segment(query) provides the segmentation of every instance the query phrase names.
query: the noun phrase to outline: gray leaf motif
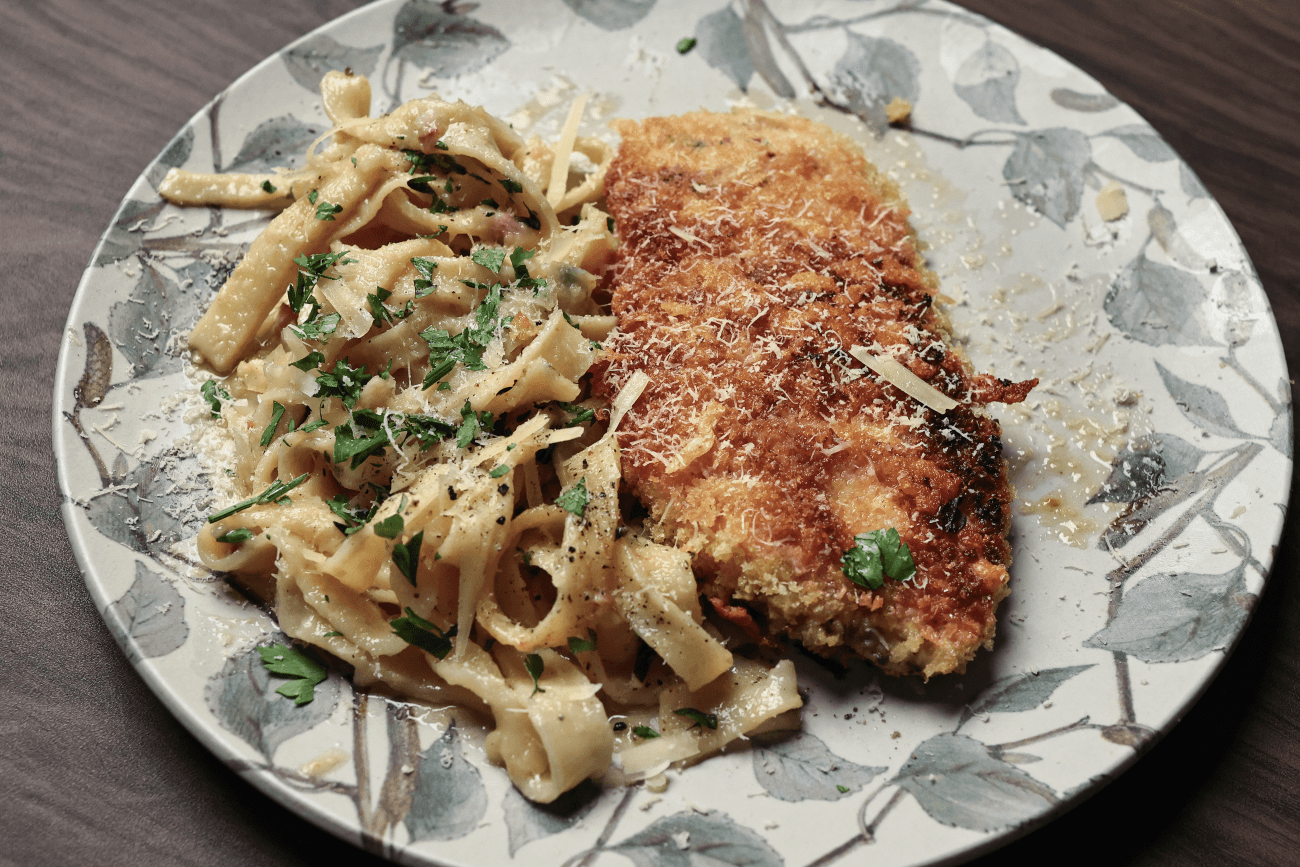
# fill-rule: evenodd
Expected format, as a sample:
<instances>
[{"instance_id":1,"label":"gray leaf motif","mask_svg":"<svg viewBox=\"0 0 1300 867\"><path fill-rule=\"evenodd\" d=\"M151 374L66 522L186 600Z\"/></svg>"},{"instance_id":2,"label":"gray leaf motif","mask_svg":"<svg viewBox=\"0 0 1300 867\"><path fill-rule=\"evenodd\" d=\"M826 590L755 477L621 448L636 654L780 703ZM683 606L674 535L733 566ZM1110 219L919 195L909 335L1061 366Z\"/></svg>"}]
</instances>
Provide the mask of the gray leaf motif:
<instances>
[{"instance_id":1,"label":"gray leaf motif","mask_svg":"<svg viewBox=\"0 0 1300 867\"><path fill-rule=\"evenodd\" d=\"M339 701L340 681L335 674L315 686L313 701L300 706L275 691L285 680L269 675L259 653L254 648L227 661L223 668L208 681L205 690L206 705L222 726L231 731L263 755L267 762L272 762L276 749L284 742L315 727L328 719ZM288 642L287 636L277 635L273 641Z\"/></svg>"},{"instance_id":2,"label":"gray leaf motif","mask_svg":"<svg viewBox=\"0 0 1300 867\"><path fill-rule=\"evenodd\" d=\"M379 45L364 48L344 45L327 35L319 34L283 54L282 59L294 80L313 93L319 93L320 81L327 72L349 69L358 74L369 76L374 70L383 46Z\"/></svg>"},{"instance_id":3,"label":"gray leaf motif","mask_svg":"<svg viewBox=\"0 0 1300 867\"><path fill-rule=\"evenodd\" d=\"M277 168L288 168L296 165L307 148L326 129L318 124L308 125L290 115L272 118L259 124L245 139L239 151L224 171L230 172L265 173Z\"/></svg>"},{"instance_id":4,"label":"gray leaf motif","mask_svg":"<svg viewBox=\"0 0 1300 867\"><path fill-rule=\"evenodd\" d=\"M1146 162L1162 162L1176 159L1177 155L1169 145L1150 126L1143 124L1132 124L1114 128L1099 134L1117 139L1127 146L1133 153Z\"/></svg>"},{"instance_id":5,"label":"gray leaf motif","mask_svg":"<svg viewBox=\"0 0 1300 867\"><path fill-rule=\"evenodd\" d=\"M837 62L830 80L853 112L879 135L889 126L884 107L897 96L915 103L919 99L921 66L914 53L901 44L886 38L875 38L849 32L846 51Z\"/></svg>"},{"instance_id":6,"label":"gray leaf motif","mask_svg":"<svg viewBox=\"0 0 1300 867\"><path fill-rule=\"evenodd\" d=\"M1288 459L1292 459L1293 442L1291 413L1284 406L1275 417L1269 432L1269 443Z\"/></svg>"},{"instance_id":7,"label":"gray leaf motif","mask_svg":"<svg viewBox=\"0 0 1300 867\"><path fill-rule=\"evenodd\" d=\"M727 865L738 867L782 867L783 861L776 851L755 832L734 822L723 813L716 811L701 813L691 810L664 817L610 849L626 856L638 867L709 867Z\"/></svg>"},{"instance_id":8,"label":"gray leaf motif","mask_svg":"<svg viewBox=\"0 0 1300 867\"><path fill-rule=\"evenodd\" d=\"M978 116L991 121L1022 124L1026 123L1017 109L1015 93L1020 77L1020 67L1014 55L1006 48L991 40L987 41L967 58L958 69L953 80L954 90Z\"/></svg>"},{"instance_id":9,"label":"gray leaf motif","mask_svg":"<svg viewBox=\"0 0 1300 867\"><path fill-rule=\"evenodd\" d=\"M1214 342L1196 313L1207 293L1194 275L1174 267L1150 260L1143 251L1115 279L1103 302L1103 308L1113 326L1143 343L1154 346L1167 345L1197 346L1208 345Z\"/></svg>"},{"instance_id":10,"label":"gray leaf motif","mask_svg":"<svg viewBox=\"0 0 1300 867\"><path fill-rule=\"evenodd\" d=\"M194 136L193 127L187 126L176 135L161 153L157 161L148 169L147 179L151 186L156 189L164 176L170 168L183 166L188 159L192 151Z\"/></svg>"},{"instance_id":11,"label":"gray leaf motif","mask_svg":"<svg viewBox=\"0 0 1300 867\"><path fill-rule=\"evenodd\" d=\"M180 298L181 292L174 282L165 277L151 265L146 264L128 299L113 305L109 311L108 332L117 348L130 363L129 378L142 379L168 374L180 368L180 358L167 353L167 346L173 334L173 317L184 314L187 304Z\"/></svg>"},{"instance_id":12,"label":"gray leaf motif","mask_svg":"<svg viewBox=\"0 0 1300 867\"><path fill-rule=\"evenodd\" d=\"M137 253L141 247L144 240L144 233L137 228L150 221L160 213L166 203L160 200L151 202L127 199L107 233L95 259L94 266L99 267L125 259Z\"/></svg>"},{"instance_id":13,"label":"gray leaf motif","mask_svg":"<svg viewBox=\"0 0 1300 867\"><path fill-rule=\"evenodd\" d=\"M565 5L583 18L607 31L623 30L631 27L643 19L654 7L656 0L564 0Z\"/></svg>"},{"instance_id":14,"label":"gray leaf motif","mask_svg":"<svg viewBox=\"0 0 1300 867\"><path fill-rule=\"evenodd\" d=\"M1148 577L1125 591L1115 615L1108 625L1085 641L1083 647L1125 653L1148 663L1184 662L1200 658L1229 644L1240 630L1257 597L1245 591L1243 564L1223 574L1164 573Z\"/></svg>"},{"instance_id":15,"label":"gray leaf motif","mask_svg":"<svg viewBox=\"0 0 1300 867\"><path fill-rule=\"evenodd\" d=\"M776 732L751 736L753 771L758 782L769 794L783 801L819 800L832 801L851 796L887 768L859 765L837 756L819 738L806 732Z\"/></svg>"},{"instance_id":16,"label":"gray leaf motif","mask_svg":"<svg viewBox=\"0 0 1300 867\"><path fill-rule=\"evenodd\" d=\"M85 336L86 354L82 376L74 390L74 399L78 408L92 408L98 406L104 398L111 384L112 362L112 347L106 335L98 326L90 322L84 322L83 331Z\"/></svg>"},{"instance_id":17,"label":"gray leaf motif","mask_svg":"<svg viewBox=\"0 0 1300 867\"><path fill-rule=\"evenodd\" d=\"M513 786L508 787L502 803L507 828L509 851L511 858L521 848L531 842L563 831L574 826L594 807L602 791L599 786L587 781L548 804L537 804L527 799Z\"/></svg>"},{"instance_id":18,"label":"gray leaf motif","mask_svg":"<svg viewBox=\"0 0 1300 867\"><path fill-rule=\"evenodd\" d=\"M1003 168L1003 176L1016 198L1063 228L1078 214L1084 189L1084 169L1091 159L1091 146L1086 137L1076 129L1050 128L1044 130L1018 134L1015 145Z\"/></svg>"},{"instance_id":19,"label":"gray leaf motif","mask_svg":"<svg viewBox=\"0 0 1300 867\"><path fill-rule=\"evenodd\" d=\"M1022 712L1037 708L1047 701L1059 686L1076 675L1092 667L1088 664L1040 670L1036 672L1021 672L995 681L980 694L963 715L963 721L973 715L992 712Z\"/></svg>"},{"instance_id":20,"label":"gray leaf motif","mask_svg":"<svg viewBox=\"0 0 1300 867\"><path fill-rule=\"evenodd\" d=\"M1023 823L1051 808L1059 800L1053 790L1012 765L993 756L989 747L965 735L947 732L930 738L917 747L893 781L913 796L929 816L942 824L979 831L992 831Z\"/></svg>"},{"instance_id":21,"label":"gray leaf motif","mask_svg":"<svg viewBox=\"0 0 1300 867\"><path fill-rule=\"evenodd\" d=\"M1155 366L1169 394L1182 414L1195 425L1216 435L1233 438L1239 438L1248 436L1236 426L1224 397L1212 389L1180 378L1156 361Z\"/></svg>"},{"instance_id":22,"label":"gray leaf motif","mask_svg":"<svg viewBox=\"0 0 1300 867\"><path fill-rule=\"evenodd\" d=\"M164 656L182 646L188 637L189 629L184 616L185 600L169 580L137 561L134 580L124 595L109 605L104 612L105 621L131 660Z\"/></svg>"},{"instance_id":23,"label":"gray leaf motif","mask_svg":"<svg viewBox=\"0 0 1300 867\"><path fill-rule=\"evenodd\" d=\"M142 554L153 555L197 531L197 521L202 519L194 514L183 491L179 490L173 476L178 457L165 453L148 462L141 463L128 472L115 472L117 489L89 500L85 507L88 520L101 534ZM190 462L196 464L197 459L190 456Z\"/></svg>"},{"instance_id":24,"label":"gray leaf motif","mask_svg":"<svg viewBox=\"0 0 1300 867\"><path fill-rule=\"evenodd\" d=\"M747 90L755 69L749 53L742 20L729 5L717 11L703 17L698 22L694 33L700 54L709 65L725 74L743 91Z\"/></svg>"},{"instance_id":25,"label":"gray leaf motif","mask_svg":"<svg viewBox=\"0 0 1300 867\"><path fill-rule=\"evenodd\" d=\"M1119 105L1119 101L1109 93L1085 94L1066 88L1056 88L1051 91L1050 98L1058 105L1066 109L1080 112L1095 113L1105 111Z\"/></svg>"},{"instance_id":26,"label":"gray leaf motif","mask_svg":"<svg viewBox=\"0 0 1300 867\"><path fill-rule=\"evenodd\" d=\"M1170 481L1196 469L1205 452L1177 436L1170 434L1157 433L1149 435L1121 450L1114 459L1109 477L1086 503L1115 502L1130 503L1150 497Z\"/></svg>"},{"instance_id":27,"label":"gray leaf motif","mask_svg":"<svg viewBox=\"0 0 1300 867\"><path fill-rule=\"evenodd\" d=\"M1148 224L1153 237L1173 262L1185 268L1199 270L1206 267L1206 260L1195 251L1179 231L1173 214L1162 205L1156 204L1148 212Z\"/></svg>"},{"instance_id":28,"label":"gray leaf motif","mask_svg":"<svg viewBox=\"0 0 1300 867\"><path fill-rule=\"evenodd\" d=\"M403 821L412 840L448 840L463 837L475 829L486 813L487 797L479 770L462 756L460 737L454 723L449 725L441 737L420 755L411 805Z\"/></svg>"},{"instance_id":29,"label":"gray leaf motif","mask_svg":"<svg viewBox=\"0 0 1300 867\"><path fill-rule=\"evenodd\" d=\"M445 77L470 73L487 65L509 47L509 40L497 29L464 15L448 10L447 5L429 0L410 0L399 11L394 22L393 55L429 70L434 76Z\"/></svg>"},{"instance_id":30,"label":"gray leaf motif","mask_svg":"<svg viewBox=\"0 0 1300 867\"><path fill-rule=\"evenodd\" d=\"M1210 194L1193 170L1185 163L1179 163L1179 169L1180 187L1189 199L1208 198Z\"/></svg>"}]
</instances>

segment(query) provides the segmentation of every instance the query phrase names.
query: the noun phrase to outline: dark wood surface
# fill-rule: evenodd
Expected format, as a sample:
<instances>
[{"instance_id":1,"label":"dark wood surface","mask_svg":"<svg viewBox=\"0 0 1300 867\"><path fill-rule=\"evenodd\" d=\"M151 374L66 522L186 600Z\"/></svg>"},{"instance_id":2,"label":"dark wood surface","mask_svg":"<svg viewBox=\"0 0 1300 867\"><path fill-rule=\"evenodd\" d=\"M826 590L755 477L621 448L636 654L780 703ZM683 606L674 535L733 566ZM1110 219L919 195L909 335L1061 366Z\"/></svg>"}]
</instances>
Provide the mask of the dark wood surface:
<instances>
[{"instance_id":1,"label":"dark wood surface","mask_svg":"<svg viewBox=\"0 0 1300 867\"><path fill-rule=\"evenodd\" d=\"M311 827L236 777L178 724L128 665L91 603L62 528L50 437L53 372L67 310L90 253L129 185L183 123L239 74L292 39L361 4L351 0L233 0L221 3L179 3L163 0L6 0L0 4L0 356L0 814L0 865L315 865L342 857L359 866L378 862ZM1223 206L1251 253L1279 320L1291 371L1300 366L1300 2L1292 0L961 0L1078 65L1147 118L1183 156ZM1300 865L1300 600L1297 520L1290 519L1277 555L1277 566L1242 642L1222 673L1183 721L1122 777L1067 815L977 863L1096 863L1136 865Z\"/></svg>"}]
</instances>

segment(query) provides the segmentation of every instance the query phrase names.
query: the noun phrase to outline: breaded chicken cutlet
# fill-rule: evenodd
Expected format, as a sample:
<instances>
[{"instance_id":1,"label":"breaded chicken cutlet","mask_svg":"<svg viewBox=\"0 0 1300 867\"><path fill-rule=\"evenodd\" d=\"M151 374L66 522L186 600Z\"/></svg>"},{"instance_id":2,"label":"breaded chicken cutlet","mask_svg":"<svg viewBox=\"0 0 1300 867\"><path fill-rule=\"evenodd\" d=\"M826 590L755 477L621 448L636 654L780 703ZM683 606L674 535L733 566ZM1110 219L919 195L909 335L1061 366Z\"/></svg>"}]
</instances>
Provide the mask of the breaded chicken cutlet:
<instances>
[{"instance_id":1,"label":"breaded chicken cutlet","mask_svg":"<svg viewBox=\"0 0 1300 867\"><path fill-rule=\"evenodd\" d=\"M1020 402L1037 381L1014 383L975 373L950 340L948 322L934 306L938 281L922 264L902 196L849 139L802 118L757 113L697 114L616 124L624 142L607 178L607 201L622 242L610 285L618 326L594 372L594 392L611 398L637 369L651 381L619 429L624 479L649 512L647 525L656 538L691 552L701 591L724 617L773 636L787 636L826 656L861 655L894 674L958 672L994 636L996 607L1008 591L1010 492L997 422L984 411L988 402ZM859 533L895 528L915 559L916 575L873 590L848 580L841 561ZM849 356L856 345L875 358L891 357L958 404L942 413L929 408Z\"/></svg>"}]
</instances>

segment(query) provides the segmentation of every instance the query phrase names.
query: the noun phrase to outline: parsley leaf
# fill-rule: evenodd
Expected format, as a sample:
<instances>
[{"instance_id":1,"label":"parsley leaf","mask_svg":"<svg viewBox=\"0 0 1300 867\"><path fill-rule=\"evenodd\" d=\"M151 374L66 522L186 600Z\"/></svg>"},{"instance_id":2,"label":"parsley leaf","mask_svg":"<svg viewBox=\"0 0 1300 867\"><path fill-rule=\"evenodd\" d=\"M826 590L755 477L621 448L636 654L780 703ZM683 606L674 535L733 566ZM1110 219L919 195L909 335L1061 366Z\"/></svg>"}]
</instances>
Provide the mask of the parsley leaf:
<instances>
[{"instance_id":1,"label":"parsley leaf","mask_svg":"<svg viewBox=\"0 0 1300 867\"><path fill-rule=\"evenodd\" d=\"M523 192L523 188L521 184L508 178L502 178L500 182L503 188L508 192L512 194Z\"/></svg>"},{"instance_id":2,"label":"parsley leaf","mask_svg":"<svg viewBox=\"0 0 1300 867\"><path fill-rule=\"evenodd\" d=\"M497 316L502 297L502 287L498 284L488 287L488 293L475 311L475 326L464 329L454 337L444 329L430 328L420 334L430 346L430 370L423 380L422 389L428 389L452 371L457 363L463 363L468 370L480 371L488 369L482 360L482 354L495 336L500 323ZM477 288L481 284L470 284Z\"/></svg>"},{"instance_id":3,"label":"parsley leaf","mask_svg":"<svg viewBox=\"0 0 1300 867\"><path fill-rule=\"evenodd\" d=\"M217 385L216 380L208 380L201 387L200 392L205 401L211 406L211 418L218 418L221 414L221 399L230 399L230 395L228 391Z\"/></svg>"},{"instance_id":4,"label":"parsley leaf","mask_svg":"<svg viewBox=\"0 0 1300 867\"><path fill-rule=\"evenodd\" d=\"M596 634L594 629L588 628L589 639L585 639L577 637L569 637L567 641L570 651L576 655L580 653L594 651L596 648Z\"/></svg>"},{"instance_id":5,"label":"parsley leaf","mask_svg":"<svg viewBox=\"0 0 1300 867\"><path fill-rule=\"evenodd\" d=\"M301 484L308 478L309 473L304 473L289 482L276 481L260 494L208 516L207 523L214 523L253 506L271 503L284 504L289 502L286 493Z\"/></svg>"},{"instance_id":6,"label":"parsley leaf","mask_svg":"<svg viewBox=\"0 0 1300 867\"><path fill-rule=\"evenodd\" d=\"M302 358L289 365L304 371L309 371L317 368L324 362L325 358L324 354L318 350L313 350Z\"/></svg>"},{"instance_id":7,"label":"parsley leaf","mask_svg":"<svg viewBox=\"0 0 1300 867\"><path fill-rule=\"evenodd\" d=\"M556 505L577 516L582 517L589 499L584 476L572 487L560 494L555 501Z\"/></svg>"},{"instance_id":8,"label":"parsley leaf","mask_svg":"<svg viewBox=\"0 0 1300 867\"><path fill-rule=\"evenodd\" d=\"M438 267L438 263L431 258L421 257L412 257L410 262L421 276L414 281L414 286L417 298L426 296L434 290L433 271Z\"/></svg>"},{"instance_id":9,"label":"parsley leaf","mask_svg":"<svg viewBox=\"0 0 1300 867\"><path fill-rule=\"evenodd\" d=\"M510 464L501 464L489 471L489 477L495 479L500 478L510 472L512 468Z\"/></svg>"},{"instance_id":10,"label":"parsley leaf","mask_svg":"<svg viewBox=\"0 0 1300 867\"><path fill-rule=\"evenodd\" d=\"M275 432L281 420L285 413L285 407L277 401L274 401L272 417L269 424L263 432L260 441L261 447L265 448L273 441Z\"/></svg>"},{"instance_id":11,"label":"parsley leaf","mask_svg":"<svg viewBox=\"0 0 1300 867\"><path fill-rule=\"evenodd\" d=\"M359 399L362 388L373 377L365 372L364 367L353 367L345 357L337 361L331 371L323 372L316 377L318 388L317 397L339 397L346 408L353 409Z\"/></svg>"},{"instance_id":12,"label":"parsley leaf","mask_svg":"<svg viewBox=\"0 0 1300 867\"><path fill-rule=\"evenodd\" d=\"M461 410L463 422L457 432L456 444L460 448L466 448L481 431L490 428L493 423L493 415L490 411L474 412L468 398L465 403Z\"/></svg>"},{"instance_id":13,"label":"parsley leaf","mask_svg":"<svg viewBox=\"0 0 1300 867\"><path fill-rule=\"evenodd\" d=\"M296 649L276 643L268 647L257 647L258 652L266 669L272 674L293 678L290 682L284 684L275 691L279 694L293 700L297 707L313 701L314 696L314 687L326 679L327 671L324 667Z\"/></svg>"},{"instance_id":14,"label":"parsley leaf","mask_svg":"<svg viewBox=\"0 0 1300 867\"><path fill-rule=\"evenodd\" d=\"M292 330L303 340L327 340L332 336L341 320L341 313L331 313L307 321L300 325L291 326Z\"/></svg>"},{"instance_id":15,"label":"parsley leaf","mask_svg":"<svg viewBox=\"0 0 1300 867\"><path fill-rule=\"evenodd\" d=\"M639 738L646 739L651 739L660 737L659 733L651 727L643 725L639 725L632 728L633 734Z\"/></svg>"},{"instance_id":16,"label":"parsley leaf","mask_svg":"<svg viewBox=\"0 0 1300 867\"><path fill-rule=\"evenodd\" d=\"M217 537L217 541L227 544L238 544L253 538L254 534L249 528L239 528Z\"/></svg>"},{"instance_id":17,"label":"parsley leaf","mask_svg":"<svg viewBox=\"0 0 1300 867\"><path fill-rule=\"evenodd\" d=\"M471 258L475 263L487 268L495 273L499 272L506 258L506 252L504 248L480 247L472 253Z\"/></svg>"},{"instance_id":18,"label":"parsley leaf","mask_svg":"<svg viewBox=\"0 0 1300 867\"><path fill-rule=\"evenodd\" d=\"M424 650L439 659L444 659L452 649L451 639L457 634L457 625L453 624L451 628L445 632L432 623L417 615L411 608L406 607L406 617L391 620L392 631L405 641Z\"/></svg>"},{"instance_id":19,"label":"parsley leaf","mask_svg":"<svg viewBox=\"0 0 1300 867\"><path fill-rule=\"evenodd\" d=\"M392 555L392 560L412 586L417 586L417 581L420 551L423 539L423 530L412 536L407 543L399 543L395 545Z\"/></svg>"},{"instance_id":20,"label":"parsley leaf","mask_svg":"<svg viewBox=\"0 0 1300 867\"><path fill-rule=\"evenodd\" d=\"M901 539L896 529L891 527L856 535L854 547L844 552L841 560L843 573L853 582L868 589L878 589L883 586L886 577L900 581L907 581L915 575L915 565L909 548Z\"/></svg>"},{"instance_id":21,"label":"parsley leaf","mask_svg":"<svg viewBox=\"0 0 1300 867\"><path fill-rule=\"evenodd\" d=\"M570 420L565 423L564 427L572 427L587 422L593 421L596 417L593 409L579 405L557 401L557 405L563 410L573 416Z\"/></svg>"},{"instance_id":22,"label":"parsley leaf","mask_svg":"<svg viewBox=\"0 0 1300 867\"><path fill-rule=\"evenodd\" d=\"M345 494L340 493L325 502L333 513L345 522L346 526L341 528L346 535L350 535L361 529L369 520L378 508L377 501L364 511L352 508L350 501Z\"/></svg>"},{"instance_id":23,"label":"parsley leaf","mask_svg":"<svg viewBox=\"0 0 1300 867\"><path fill-rule=\"evenodd\" d=\"M393 539L400 535L404 528L404 520L400 512L402 507L399 507L399 513L396 513L375 524L374 529L375 534L385 538Z\"/></svg>"},{"instance_id":24,"label":"parsley leaf","mask_svg":"<svg viewBox=\"0 0 1300 867\"><path fill-rule=\"evenodd\" d=\"M260 186L263 191L269 194L274 194L276 191L276 187L271 184L269 180L264 180Z\"/></svg>"},{"instance_id":25,"label":"parsley leaf","mask_svg":"<svg viewBox=\"0 0 1300 867\"><path fill-rule=\"evenodd\" d=\"M685 37L678 41L676 45L676 50L678 53L683 55L691 51L697 45L697 39L692 37Z\"/></svg>"},{"instance_id":26,"label":"parsley leaf","mask_svg":"<svg viewBox=\"0 0 1300 867\"><path fill-rule=\"evenodd\" d=\"M317 190L313 190L308 194L308 199L310 203L316 206L315 216L317 220L326 221L334 221L336 215L343 210L341 205L331 203L323 199L318 199L319 194Z\"/></svg>"},{"instance_id":27,"label":"parsley leaf","mask_svg":"<svg viewBox=\"0 0 1300 867\"><path fill-rule=\"evenodd\" d=\"M695 724L713 730L718 729L718 720L716 715L703 712L693 708L688 707L674 710L674 714L686 717L694 721Z\"/></svg>"},{"instance_id":28,"label":"parsley leaf","mask_svg":"<svg viewBox=\"0 0 1300 867\"><path fill-rule=\"evenodd\" d=\"M539 679L544 670L544 662L542 658L539 654L533 653L527 655L524 660L526 669L532 678L534 683L534 691L530 693L530 697L546 690L540 687Z\"/></svg>"}]
</instances>

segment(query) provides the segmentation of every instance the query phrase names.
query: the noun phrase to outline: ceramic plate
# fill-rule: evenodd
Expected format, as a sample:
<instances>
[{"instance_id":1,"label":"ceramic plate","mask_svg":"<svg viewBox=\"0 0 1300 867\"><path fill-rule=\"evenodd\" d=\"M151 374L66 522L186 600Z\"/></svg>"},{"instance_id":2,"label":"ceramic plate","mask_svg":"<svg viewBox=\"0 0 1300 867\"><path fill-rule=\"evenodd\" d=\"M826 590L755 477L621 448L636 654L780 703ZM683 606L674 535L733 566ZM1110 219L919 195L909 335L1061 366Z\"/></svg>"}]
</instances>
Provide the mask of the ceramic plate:
<instances>
[{"instance_id":1,"label":"ceramic plate","mask_svg":"<svg viewBox=\"0 0 1300 867\"><path fill-rule=\"evenodd\" d=\"M1075 67L980 17L946 3L615 0L455 3L393 0L362 8L268 58L197 114L131 189L86 272L70 315L58 371L54 435L67 527L94 600L142 676L191 731L252 784L332 832L407 864L482 865L507 863L811 865L952 863L985 851L1047 821L1132 763L1202 693L1245 627L1280 533L1291 470L1291 419L1284 357L1263 291L1232 226L1192 172L1143 120ZM802 112L851 133L902 185L975 366L1007 378L1042 380L1025 405L1000 410L1016 496L1013 593L1001 610L997 644L962 676L894 681L863 665L836 672L792 651L808 698L800 735L752 743L677 773L663 792L587 784L548 809L527 803L483 756L481 732L452 711L422 708L360 692L333 674L303 708L276 694L254 648L278 635L273 621L200 566L190 540L211 504L211 482L190 450L190 426L205 413L188 383L183 337L269 214L163 206L154 188L168 167L253 172L291 164L326 127L315 88L325 71L349 67L372 78L376 113L429 91L482 104L526 132L554 134L577 93L590 92L586 131L609 136L607 120L744 104ZM909 126L889 128L885 107L898 97L912 104Z\"/></svg>"}]
</instances>

